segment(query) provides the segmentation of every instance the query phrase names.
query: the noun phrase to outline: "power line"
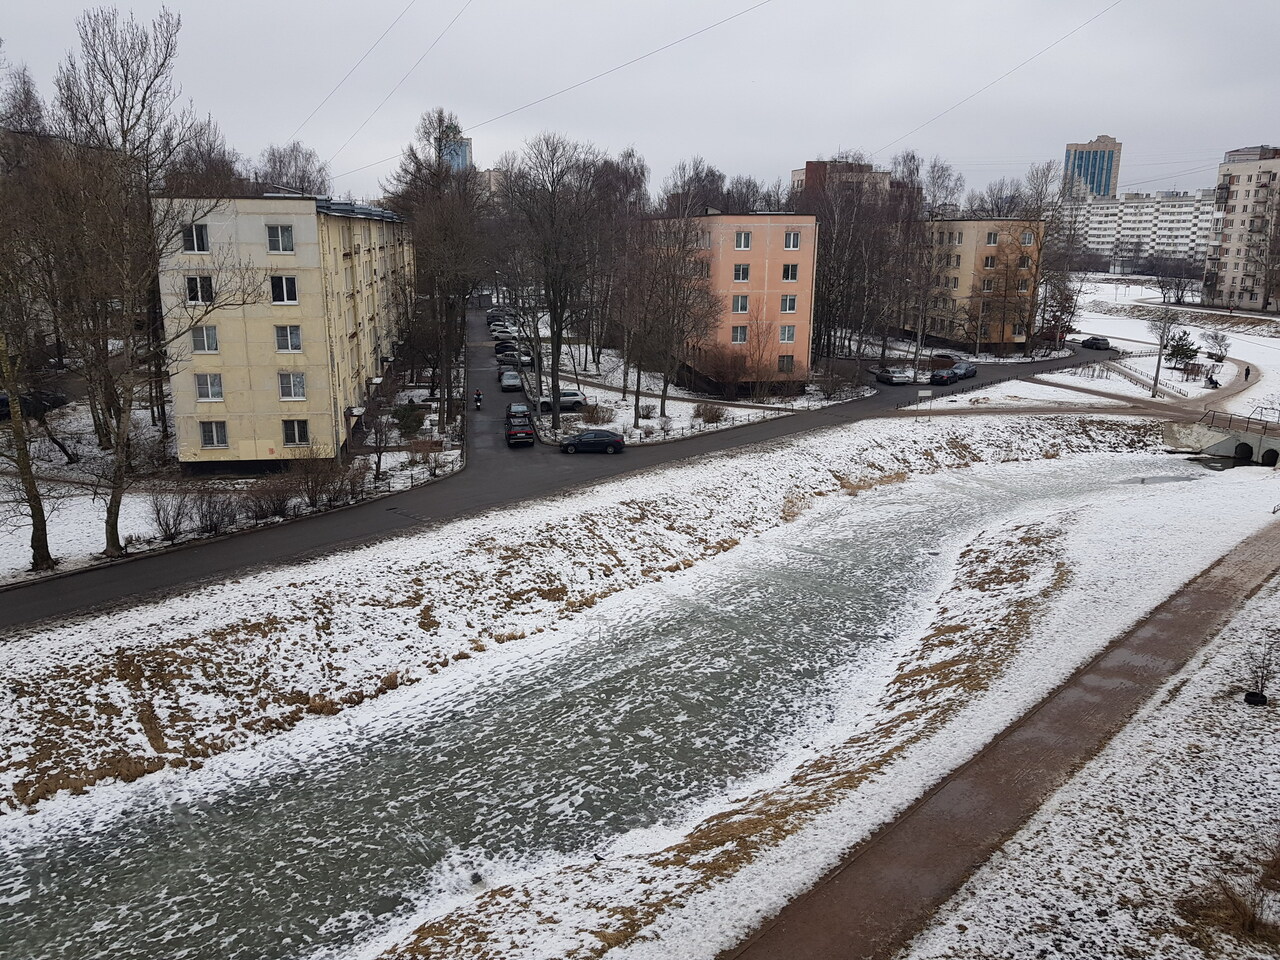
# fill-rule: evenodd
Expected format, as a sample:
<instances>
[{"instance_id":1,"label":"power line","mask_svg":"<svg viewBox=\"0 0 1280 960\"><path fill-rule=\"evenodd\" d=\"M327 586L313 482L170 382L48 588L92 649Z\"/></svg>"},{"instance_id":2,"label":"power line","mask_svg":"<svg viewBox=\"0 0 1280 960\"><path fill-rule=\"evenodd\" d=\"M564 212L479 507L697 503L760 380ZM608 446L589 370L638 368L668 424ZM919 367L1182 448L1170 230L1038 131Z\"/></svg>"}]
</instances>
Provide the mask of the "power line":
<instances>
[{"instance_id":1,"label":"power line","mask_svg":"<svg viewBox=\"0 0 1280 960\"><path fill-rule=\"evenodd\" d=\"M749 13L774 1L772 0L761 0L751 6L618 65L523 105L468 127L464 132L469 132L483 126L525 110L642 61ZM336 180L391 161L398 159L400 154L372 162L337 175L332 178Z\"/></svg>"},{"instance_id":2,"label":"power line","mask_svg":"<svg viewBox=\"0 0 1280 960\"><path fill-rule=\"evenodd\" d=\"M326 163L331 163L359 133L408 78L447 33L453 25L475 0L466 0L462 7L419 58L369 114L365 119L329 159Z\"/></svg>"},{"instance_id":3,"label":"power line","mask_svg":"<svg viewBox=\"0 0 1280 960\"><path fill-rule=\"evenodd\" d=\"M565 87L557 91L486 120L468 127L467 132L517 113L547 101L644 60L731 21L746 15L772 2L772 0L762 0L751 6L711 24L593 76Z\"/></svg>"},{"instance_id":4,"label":"power line","mask_svg":"<svg viewBox=\"0 0 1280 960\"><path fill-rule=\"evenodd\" d=\"M409 2L400 13L364 53L324 98L299 125L291 135L287 138L286 142L292 142L303 128L329 100L380 43L392 29L418 0L409 0Z\"/></svg>"},{"instance_id":5,"label":"power line","mask_svg":"<svg viewBox=\"0 0 1280 960\"><path fill-rule=\"evenodd\" d=\"M1159 181L1217 169L1219 164L1215 162L1213 163L1144 180L1136 181L1132 181L1118 186L1117 191L1123 190L1124 188L1136 186Z\"/></svg>"},{"instance_id":6,"label":"power line","mask_svg":"<svg viewBox=\"0 0 1280 960\"><path fill-rule=\"evenodd\" d=\"M906 133L873 152L872 156L881 153L973 99L1022 68L1084 28L1124 1L1125 0L1116 0L1084 22L990 82Z\"/></svg>"}]
</instances>

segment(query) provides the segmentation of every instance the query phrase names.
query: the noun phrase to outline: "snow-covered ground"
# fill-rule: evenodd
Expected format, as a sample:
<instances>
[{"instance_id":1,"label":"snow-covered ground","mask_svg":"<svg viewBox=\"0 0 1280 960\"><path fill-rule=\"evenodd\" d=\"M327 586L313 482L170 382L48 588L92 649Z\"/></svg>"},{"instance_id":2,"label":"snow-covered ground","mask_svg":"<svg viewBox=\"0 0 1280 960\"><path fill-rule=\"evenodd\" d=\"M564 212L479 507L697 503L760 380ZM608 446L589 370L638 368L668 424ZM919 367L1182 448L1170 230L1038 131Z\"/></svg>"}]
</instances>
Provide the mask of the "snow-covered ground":
<instances>
[{"instance_id":1,"label":"snow-covered ground","mask_svg":"<svg viewBox=\"0 0 1280 960\"><path fill-rule=\"evenodd\" d=\"M0 778L11 801L40 802L35 816L0 818L0 845L93 819L105 831L143 792L175 790L186 796L254 764L235 759L274 741L274 756L302 755L348 730L344 710L367 717L414 702L413 682L436 691L564 643L598 616L623 617L626 592L662 581L695 599L704 564L731 561L739 544L803 546L805 535L846 514L871 525L880 517L910 516L941 496L972 488L1090 482L1104 469L1119 477L1173 473L1198 482L1117 486L1001 517L997 522L938 538L937 590L867 677L878 684L833 725L819 724L772 768L658 827L628 833L598 862L574 852L506 870L495 862L483 897L468 890L393 924L360 955L372 955L424 924L417 936L431 955L545 959L619 942L618 956L710 958L821 873L847 848L978 748L1059 680L1182 582L1271 518L1269 508L1280 496L1273 471L1243 470L1211 475L1156 453L1162 445L1157 429L1122 421L1014 417L869 423L661 470L312 563L204 587L180 598L15 637L0 649L0 672L13 681L0 692ZM141 784L112 783L152 772Z\"/></svg>"},{"instance_id":2,"label":"snow-covered ground","mask_svg":"<svg viewBox=\"0 0 1280 960\"><path fill-rule=\"evenodd\" d=\"M1273 632L1280 615L1280 584L1272 583L1259 592L1206 648L1101 753L1041 808L1031 821L934 917L930 927L903 956L903 960L1056 956L1089 958L1142 956L1196 960L1208 956L1259 958L1277 956L1275 928L1262 943L1233 934L1213 914L1227 915L1219 884L1224 879L1243 894L1258 893L1263 917L1280 924L1274 864L1270 882L1259 885L1266 863L1280 854L1276 820L1280 774L1280 718L1275 707L1257 708L1242 703L1249 659Z\"/></svg>"},{"instance_id":3,"label":"snow-covered ground","mask_svg":"<svg viewBox=\"0 0 1280 960\"><path fill-rule=\"evenodd\" d=\"M1002 383L950 397L942 397L926 401L912 408L923 411L960 407L993 409L1007 409L1055 407L1126 407L1128 401L1085 394L1031 381L1016 380ZM1109 385L1101 386L1090 380L1080 382L1081 386L1104 390L1109 389Z\"/></svg>"}]
</instances>

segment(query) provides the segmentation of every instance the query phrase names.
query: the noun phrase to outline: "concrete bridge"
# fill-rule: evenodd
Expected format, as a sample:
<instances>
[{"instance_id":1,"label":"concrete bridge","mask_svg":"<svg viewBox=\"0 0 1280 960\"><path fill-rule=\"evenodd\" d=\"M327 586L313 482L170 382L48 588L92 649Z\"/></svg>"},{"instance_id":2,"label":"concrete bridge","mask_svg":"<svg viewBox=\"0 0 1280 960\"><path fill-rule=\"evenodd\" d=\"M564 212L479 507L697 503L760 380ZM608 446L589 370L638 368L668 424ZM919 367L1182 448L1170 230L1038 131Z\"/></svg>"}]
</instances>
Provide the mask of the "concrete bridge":
<instances>
[{"instance_id":1,"label":"concrete bridge","mask_svg":"<svg viewBox=\"0 0 1280 960\"><path fill-rule=\"evenodd\" d=\"M1195 423L1166 422L1164 429L1165 440L1168 445L1186 449L1193 449L1212 456L1230 457L1240 461L1275 467L1280 461L1280 421L1208 411Z\"/></svg>"}]
</instances>

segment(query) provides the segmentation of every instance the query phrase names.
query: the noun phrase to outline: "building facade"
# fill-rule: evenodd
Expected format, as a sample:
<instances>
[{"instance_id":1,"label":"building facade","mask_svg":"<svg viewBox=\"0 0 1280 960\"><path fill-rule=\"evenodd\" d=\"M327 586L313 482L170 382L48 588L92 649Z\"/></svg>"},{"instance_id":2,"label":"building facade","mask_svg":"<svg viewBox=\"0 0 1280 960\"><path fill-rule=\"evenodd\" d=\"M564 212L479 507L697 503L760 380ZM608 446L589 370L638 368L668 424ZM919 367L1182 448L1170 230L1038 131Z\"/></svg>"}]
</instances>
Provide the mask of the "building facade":
<instances>
[{"instance_id":1,"label":"building facade","mask_svg":"<svg viewBox=\"0 0 1280 960\"><path fill-rule=\"evenodd\" d=\"M1088 196L1114 197L1118 188L1122 142L1106 135L1100 135L1088 143L1070 143L1066 145L1063 171L1071 192L1081 198Z\"/></svg>"},{"instance_id":2,"label":"building facade","mask_svg":"<svg viewBox=\"0 0 1280 960\"><path fill-rule=\"evenodd\" d=\"M1268 311L1276 311L1280 285L1280 187L1280 149L1264 145L1228 151L1218 169L1213 227L1205 267L1202 297L1203 302L1234 308Z\"/></svg>"},{"instance_id":3,"label":"building facade","mask_svg":"<svg viewBox=\"0 0 1280 960\"><path fill-rule=\"evenodd\" d=\"M807 380L810 368L816 256L818 227L815 216L784 213L758 213L742 215L710 214L699 218L702 248L707 251L708 269L713 289L723 298L723 315L714 333L695 348L692 365L697 373L718 383L767 384L778 390L796 389Z\"/></svg>"},{"instance_id":4,"label":"building facade","mask_svg":"<svg viewBox=\"0 0 1280 960\"><path fill-rule=\"evenodd\" d=\"M1189 192L1124 193L1114 197L1092 197L1070 204L1066 212L1074 221L1081 248L1088 253L1104 256L1110 260L1112 272L1127 273L1139 269L1143 259L1155 257L1203 261L1207 254L1213 227L1216 192L1210 188Z\"/></svg>"},{"instance_id":5,"label":"building facade","mask_svg":"<svg viewBox=\"0 0 1280 960\"><path fill-rule=\"evenodd\" d=\"M168 255L161 264L161 286L170 337L170 379L179 461L191 470L234 463L246 468L267 466L301 456L336 456L343 452L390 367L396 328L413 277L412 246L407 226L395 215L377 208L319 198L270 195L193 203L193 209L212 210L185 228L181 251ZM214 309L189 329L182 326L191 306L214 301L219 283L230 282L233 274L260 282L261 290L245 305Z\"/></svg>"},{"instance_id":6,"label":"building facade","mask_svg":"<svg viewBox=\"0 0 1280 960\"><path fill-rule=\"evenodd\" d=\"M934 276L926 308L925 332L933 343L977 353L1004 355L1024 350L1034 332L1044 236L1044 221L1019 219L952 219L930 221Z\"/></svg>"}]
</instances>

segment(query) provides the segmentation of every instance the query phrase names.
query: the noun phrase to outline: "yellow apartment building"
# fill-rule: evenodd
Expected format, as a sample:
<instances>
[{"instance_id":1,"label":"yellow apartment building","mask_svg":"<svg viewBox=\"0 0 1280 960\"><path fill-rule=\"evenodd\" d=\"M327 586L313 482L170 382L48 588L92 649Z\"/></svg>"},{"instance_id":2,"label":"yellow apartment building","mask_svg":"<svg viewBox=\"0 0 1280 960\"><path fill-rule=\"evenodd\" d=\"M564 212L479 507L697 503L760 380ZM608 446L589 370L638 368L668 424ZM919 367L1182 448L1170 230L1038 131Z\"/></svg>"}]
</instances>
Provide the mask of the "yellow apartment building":
<instances>
[{"instance_id":1,"label":"yellow apartment building","mask_svg":"<svg viewBox=\"0 0 1280 960\"><path fill-rule=\"evenodd\" d=\"M931 342L977 353L1004 355L1023 350L1034 330L1044 236L1044 221L1013 218L991 219L953 219L930 221L933 276L926 312L926 332Z\"/></svg>"},{"instance_id":2,"label":"yellow apartment building","mask_svg":"<svg viewBox=\"0 0 1280 960\"><path fill-rule=\"evenodd\" d=\"M344 452L354 430L358 430L370 396L382 389L391 363L396 330L413 277L412 246L408 228L398 216L375 207L314 197L270 195L211 201L191 200L192 209L204 214L185 228L180 248L162 258L160 280L171 341L169 372L179 461L191 471L231 464L247 469L262 469L300 455L337 456ZM252 303L213 310L195 327L183 327L193 308L214 301L217 284L231 281L232 275L252 277L262 287Z\"/></svg>"}]
</instances>

